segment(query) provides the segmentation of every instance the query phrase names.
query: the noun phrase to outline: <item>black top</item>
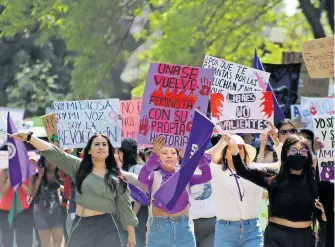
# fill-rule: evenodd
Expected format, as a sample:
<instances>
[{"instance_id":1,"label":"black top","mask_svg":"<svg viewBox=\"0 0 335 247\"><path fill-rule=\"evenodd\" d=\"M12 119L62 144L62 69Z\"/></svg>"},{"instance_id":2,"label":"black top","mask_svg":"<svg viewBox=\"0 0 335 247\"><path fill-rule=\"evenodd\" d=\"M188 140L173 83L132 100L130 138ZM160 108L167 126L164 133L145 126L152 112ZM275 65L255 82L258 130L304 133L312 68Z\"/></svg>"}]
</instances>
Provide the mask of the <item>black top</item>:
<instances>
[{"instance_id":1,"label":"black top","mask_svg":"<svg viewBox=\"0 0 335 247\"><path fill-rule=\"evenodd\" d=\"M251 169L245 166L239 154L233 157L233 161L235 168L237 174L246 179L268 190L269 196L269 216L281 218L294 222L307 221L311 221L313 212L315 209L315 198L310 186L303 180L302 176L291 174L288 179L280 183L274 185L269 183L269 179L272 175L263 170Z\"/></svg>"}]
</instances>

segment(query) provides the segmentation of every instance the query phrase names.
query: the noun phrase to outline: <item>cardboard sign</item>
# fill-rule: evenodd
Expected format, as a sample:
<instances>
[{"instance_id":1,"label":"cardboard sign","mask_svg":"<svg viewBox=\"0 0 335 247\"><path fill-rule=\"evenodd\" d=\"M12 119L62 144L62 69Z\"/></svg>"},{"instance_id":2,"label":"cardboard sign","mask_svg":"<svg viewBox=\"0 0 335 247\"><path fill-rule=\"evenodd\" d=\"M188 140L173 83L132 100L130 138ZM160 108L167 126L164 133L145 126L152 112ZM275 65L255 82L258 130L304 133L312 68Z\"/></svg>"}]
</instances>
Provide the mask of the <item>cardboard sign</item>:
<instances>
[{"instance_id":1,"label":"cardboard sign","mask_svg":"<svg viewBox=\"0 0 335 247\"><path fill-rule=\"evenodd\" d=\"M49 142L57 146L59 146L57 132L57 118L55 113L50 113L52 114L49 114L41 116L41 117Z\"/></svg>"},{"instance_id":2,"label":"cardboard sign","mask_svg":"<svg viewBox=\"0 0 335 247\"><path fill-rule=\"evenodd\" d=\"M300 74L299 78L298 93L299 96L310 97L323 97L327 96L328 90L329 80L328 78L324 79L314 79L309 76L305 63L303 60L302 53L300 52L283 52L283 56L282 63L285 64L294 64L301 63ZM299 101L300 103L300 98Z\"/></svg>"},{"instance_id":3,"label":"cardboard sign","mask_svg":"<svg viewBox=\"0 0 335 247\"><path fill-rule=\"evenodd\" d=\"M313 130L313 116L330 115L335 114L334 103L334 98L317 98L301 97L301 106L302 122L306 123L307 128L311 130Z\"/></svg>"},{"instance_id":4,"label":"cardboard sign","mask_svg":"<svg viewBox=\"0 0 335 247\"><path fill-rule=\"evenodd\" d=\"M311 78L334 78L334 37L327 37L325 38L317 39L308 41L303 43L302 50L302 54L309 74Z\"/></svg>"},{"instance_id":5,"label":"cardboard sign","mask_svg":"<svg viewBox=\"0 0 335 247\"><path fill-rule=\"evenodd\" d=\"M323 143L324 147L317 151L317 156L319 168L320 180L325 181L323 180L334 181L334 171L335 149L335 131L334 133L335 115L328 115L326 116L321 116L313 117L314 134Z\"/></svg>"},{"instance_id":6,"label":"cardboard sign","mask_svg":"<svg viewBox=\"0 0 335 247\"><path fill-rule=\"evenodd\" d=\"M119 99L103 99L99 100L88 100L74 101L58 102L54 103L54 107L57 118L57 131L58 141L61 147L74 148L84 148L92 135L99 133L106 135L110 140L114 147L120 147L121 143L121 129L122 123L120 119L120 103Z\"/></svg>"},{"instance_id":7,"label":"cardboard sign","mask_svg":"<svg viewBox=\"0 0 335 247\"><path fill-rule=\"evenodd\" d=\"M211 94L210 99L212 118L213 122L217 123L222 129L224 131L228 133L263 133L270 129L269 122L273 122L274 112L272 92L246 92L244 93L215 93Z\"/></svg>"},{"instance_id":8,"label":"cardboard sign","mask_svg":"<svg viewBox=\"0 0 335 247\"><path fill-rule=\"evenodd\" d=\"M271 74L264 71L261 71L253 68L238 64L222 59L206 55L203 62L203 68L209 68L215 70L214 76L214 80L212 84L212 93L230 92L241 92L239 93L254 91L262 91L266 89L266 85L269 81L270 75Z\"/></svg>"},{"instance_id":9,"label":"cardboard sign","mask_svg":"<svg viewBox=\"0 0 335 247\"><path fill-rule=\"evenodd\" d=\"M140 116L139 134L138 139L139 144L150 144L160 136L164 136L166 145L178 148L185 148L190 134L195 109L198 109L201 113L206 114L211 86L213 79L213 70L187 66L156 63L151 63L142 100L142 108Z\"/></svg>"},{"instance_id":10,"label":"cardboard sign","mask_svg":"<svg viewBox=\"0 0 335 247\"><path fill-rule=\"evenodd\" d=\"M120 101L121 108L122 122L122 139L127 138L131 138L137 141L138 137L139 121L141 109L142 100L127 100L123 101Z\"/></svg>"}]
</instances>

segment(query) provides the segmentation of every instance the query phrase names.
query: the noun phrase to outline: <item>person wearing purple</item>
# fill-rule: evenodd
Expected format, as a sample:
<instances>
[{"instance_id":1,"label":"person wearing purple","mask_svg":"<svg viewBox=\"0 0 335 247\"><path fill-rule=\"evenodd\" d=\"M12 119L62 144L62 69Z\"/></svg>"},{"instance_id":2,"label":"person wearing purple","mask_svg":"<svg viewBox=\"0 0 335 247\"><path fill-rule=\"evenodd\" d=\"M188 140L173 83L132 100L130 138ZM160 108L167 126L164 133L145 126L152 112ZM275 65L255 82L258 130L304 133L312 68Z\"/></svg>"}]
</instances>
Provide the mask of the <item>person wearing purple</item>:
<instances>
[{"instance_id":1,"label":"person wearing purple","mask_svg":"<svg viewBox=\"0 0 335 247\"><path fill-rule=\"evenodd\" d=\"M189 217L189 187L207 182L211 179L211 175L209 166L210 160L210 155L204 155L200 161L198 167L202 171L202 175L193 175L187 187L171 210L168 209L153 199L153 196L158 189L163 184L177 172L179 167L178 163L179 159L178 151L174 148L168 147L165 146L164 139L161 137L154 141L153 146L153 151L145 164L141 170L138 178L141 183L148 187L148 189L151 195L151 202L149 208L149 214L147 226L147 247L169 247L173 246L178 247L195 247L196 245L193 229L192 221Z\"/></svg>"}]
</instances>

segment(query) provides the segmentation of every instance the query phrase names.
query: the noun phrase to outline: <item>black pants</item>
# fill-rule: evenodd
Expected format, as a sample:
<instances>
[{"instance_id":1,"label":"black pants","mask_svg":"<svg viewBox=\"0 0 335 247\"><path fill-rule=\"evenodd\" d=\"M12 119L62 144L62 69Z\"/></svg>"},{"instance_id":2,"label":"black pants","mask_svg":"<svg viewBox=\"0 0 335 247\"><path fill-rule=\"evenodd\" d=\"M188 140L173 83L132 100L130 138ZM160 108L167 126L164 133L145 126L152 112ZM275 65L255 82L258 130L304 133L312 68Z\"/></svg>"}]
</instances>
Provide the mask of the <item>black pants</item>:
<instances>
[{"instance_id":1,"label":"black pants","mask_svg":"<svg viewBox=\"0 0 335 247\"><path fill-rule=\"evenodd\" d=\"M105 214L101 215L88 217L82 217L76 216L72 225L72 228L67 245L67 247L103 247L107 246L116 247L121 247L121 243L118 231L113 219L110 214Z\"/></svg>"},{"instance_id":2,"label":"black pants","mask_svg":"<svg viewBox=\"0 0 335 247\"><path fill-rule=\"evenodd\" d=\"M266 228L264 235L264 247L315 247L316 238L311 227L307 228L300 229L287 227L270 222Z\"/></svg>"},{"instance_id":3,"label":"black pants","mask_svg":"<svg viewBox=\"0 0 335 247\"><path fill-rule=\"evenodd\" d=\"M17 247L32 247L33 235L33 215L32 210L33 209L29 208L16 215L14 219L12 228L9 225L8 221L8 217L9 211L0 211L0 226L2 234L2 241L3 247L13 247L14 231L15 231Z\"/></svg>"},{"instance_id":4,"label":"black pants","mask_svg":"<svg viewBox=\"0 0 335 247\"><path fill-rule=\"evenodd\" d=\"M214 218L204 218L193 220L194 224L194 230L196 241L197 247L213 247L214 245L215 226L216 222L216 217L212 217Z\"/></svg>"}]
</instances>

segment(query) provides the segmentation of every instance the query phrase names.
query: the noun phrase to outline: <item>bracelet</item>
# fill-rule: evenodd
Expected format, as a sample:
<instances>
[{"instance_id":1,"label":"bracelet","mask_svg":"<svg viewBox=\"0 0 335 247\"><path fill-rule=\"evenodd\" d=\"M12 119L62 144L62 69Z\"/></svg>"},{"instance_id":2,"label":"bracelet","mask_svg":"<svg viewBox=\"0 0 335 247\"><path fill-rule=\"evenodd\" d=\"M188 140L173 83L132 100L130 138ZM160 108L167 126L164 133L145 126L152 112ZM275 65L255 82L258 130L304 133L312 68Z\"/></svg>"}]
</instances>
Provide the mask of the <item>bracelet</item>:
<instances>
[{"instance_id":1,"label":"bracelet","mask_svg":"<svg viewBox=\"0 0 335 247\"><path fill-rule=\"evenodd\" d=\"M33 132L28 132L26 141L29 142L30 142L31 138L33 134Z\"/></svg>"}]
</instances>

